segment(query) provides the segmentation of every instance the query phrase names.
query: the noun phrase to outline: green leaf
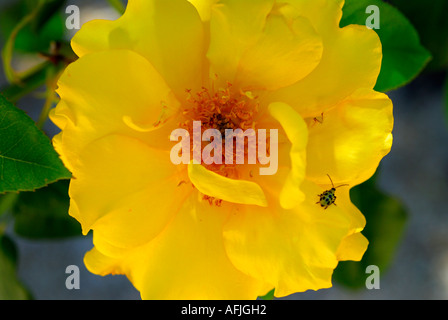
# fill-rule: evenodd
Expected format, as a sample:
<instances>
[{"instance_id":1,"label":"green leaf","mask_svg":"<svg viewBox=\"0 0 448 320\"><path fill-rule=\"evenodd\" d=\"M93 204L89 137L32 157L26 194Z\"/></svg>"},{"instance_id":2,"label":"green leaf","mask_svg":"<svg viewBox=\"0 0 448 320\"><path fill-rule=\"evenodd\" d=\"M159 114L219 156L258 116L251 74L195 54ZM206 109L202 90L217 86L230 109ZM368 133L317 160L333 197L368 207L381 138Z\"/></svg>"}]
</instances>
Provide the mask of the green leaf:
<instances>
[{"instance_id":1,"label":"green leaf","mask_svg":"<svg viewBox=\"0 0 448 320\"><path fill-rule=\"evenodd\" d=\"M14 216L14 229L17 234L24 237L40 239L45 238L60 238L81 235L81 228L79 223L68 214L69 204L70 199L68 194L69 180L62 180L33 192L21 192L13 210Z\"/></svg>"},{"instance_id":2,"label":"green leaf","mask_svg":"<svg viewBox=\"0 0 448 320\"><path fill-rule=\"evenodd\" d=\"M375 89L376 90L382 92L393 90L405 85L414 79L424 68L431 59L431 54L421 45L418 33L404 15L399 11L390 5L380 0L346 0L343 10L343 15L340 26L342 27L352 24L366 25L366 20L372 14L366 13L366 8L371 5L376 5L380 10L380 29L374 29L380 37L383 49L383 58L381 70Z\"/></svg>"},{"instance_id":3,"label":"green leaf","mask_svg":"<svg viewBox=\"0 0 448 320\"><path fill-rule=\"evenodd\" d=\"M66 169L52 145L48 137L36 127L34 121L8 101L0 94L0 193L22 191L31 191L40 188L60 179L69 179L71 176L70 172Z\"/></svg>"},{"instance_id":4,"label":"green leaf","mask_svg":"<svg viewBox=\"0 0 448 320\"><path fill-rule=\"evenodd\" d=\"M258 297L260 298L258 299L265 300L273 300L274 298L275 289L273 289L269 291L266 295Z\"/></svg>"},{"instance_id":5,"label":"green leaf","mask_svg":"<svg viewBox=\"0 0 448 320\"><path fill-rule=\"evenodd\" d=\"M12 240L8 237L4 235L0 235L0 300L19 300L32 299L31 295L20 282L17 278L17 251L15 245Z\"/></svg>"},{"instance_id":6,"label":"green leaf","mask_svg":"<svg viewBox=\"0 0 448 320\"><path fill-rule=\"evenodd\" d=\"M365 285L366 275L366 268L370 265L374 265L378 266L381 272L385 272L393 259L397 247L402 237L407 218L406 211L401 202L383 193L376 188L375 177L351 190L351 199L364 215L366 219L366 226L362 234L369 240L369 244L368 248L360 262L348 261L340 262L334 274L334 279L338 282L346 286L354 288L360 288Z\"/></svg>"},{"instance_id":7,"label":"green leaf","mask_svg":"<svg viewBox=\"0 0 448 320\"><path fill-rule=\"evenodd\" d=\"M37 34L47 27L48 28L46 32L55 32L52 34L62 37L64 29L64 22L60 13L66 3L66 0L45 0L43 6L35 20L33 21L32 28ZM53 30L49 31L51 29L46 26L53 18L54 20L56 15L58 20L61 22L54 26ZM35 0L28 0L28 6L35 6Z\"/></svg>"},{"instance_id":8,"label":"green leaf","mask_svg":"<svg viewBox=\"0 0 448 320\"><path fill-rule=\"evenodd\" d=\"M429 2L426 0L389 0L391 4L397 7L411 22L419 33L422 44L432 53L433 58L427 67L428 71L441 70L448 68L448 21L447 17L448 9L448 1L444 0L432 0Z\"/></svg>"}]
</instances>

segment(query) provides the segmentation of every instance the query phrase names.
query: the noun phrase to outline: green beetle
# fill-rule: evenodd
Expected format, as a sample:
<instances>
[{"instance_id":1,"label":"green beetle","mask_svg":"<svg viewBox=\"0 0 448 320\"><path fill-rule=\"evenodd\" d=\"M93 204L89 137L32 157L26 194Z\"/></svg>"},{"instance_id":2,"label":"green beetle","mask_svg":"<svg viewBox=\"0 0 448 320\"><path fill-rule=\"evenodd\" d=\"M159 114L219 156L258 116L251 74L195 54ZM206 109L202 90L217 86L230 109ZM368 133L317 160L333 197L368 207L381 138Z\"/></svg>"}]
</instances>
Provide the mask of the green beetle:
<instances>
[{"instance_id":1,"label":"green beetle","mask_svg":"<svg viewBox=\"0 0 448 320\"><path fill-rule=\"evenodd\" d=\"M348 184L338 185L340 186L335 187L331 178L327 173L332 185L332 189L324 191L322 194L318 195L321 199L315 204L321 204L319 205L325 209L326 209L332 204L336 205L335 202L336 198L335 194L336 188L338 188L344 186L348 186Z\"/></svg>"}]
</instances>

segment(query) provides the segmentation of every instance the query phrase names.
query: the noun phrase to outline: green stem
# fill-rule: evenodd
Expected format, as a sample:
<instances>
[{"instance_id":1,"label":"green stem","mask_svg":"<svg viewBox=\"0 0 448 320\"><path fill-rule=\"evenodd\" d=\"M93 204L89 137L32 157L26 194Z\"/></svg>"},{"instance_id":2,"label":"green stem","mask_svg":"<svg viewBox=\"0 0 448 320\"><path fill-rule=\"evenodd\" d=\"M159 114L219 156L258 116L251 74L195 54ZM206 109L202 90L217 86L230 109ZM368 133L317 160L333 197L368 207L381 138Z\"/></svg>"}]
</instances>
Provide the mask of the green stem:
<instances>
[{"instance_id":1,"label":"green stem","mask_svg":"<svg viewBox=\"0 0 448 320\"><path fill-rule=\"evenodd\" d=\"M61 71L56 68L48 68L46 76L46 91L45 95L46 97L44 105L42 109L39 117L37 121L37 127L41 129L45 123L47 119L51 108L56 100L56 96L55 92L57 84L58 79Z\"/></svg>"},{"instance_id":2,"label":"green stem","mask_svg":"<svg viewBox=\"0 0 448 320\"><path fill-rule=\"evenodd\" d=\"M125 12L125 7L122 2L121 0L107 0L110 5L121 15Z\"/></svg>"},{"instance_id":3,"label":"green stem","mask_svg":"<svg viewBox=\"0 0 448 320\"><path fill-rule=\"evenodd\" d=\"M15 42L18 33L29 23L33 20L41 8L44 3L44 0L39 0L34 10L24 17L22 19L14 28L8 38L2 51L1 55L3 60L3 64L5 75L7 79L10 83L20 83L20 77L16 71L12 67L12 60Z\"/></svg>"},{"instance_id":4,"label":"green stem","mask_svg":"<svg viewBox=\"0 0 448 320\"><path fill-rule=\"evenodd\" d=\"M448 124L448 71L447 73L445 83L445 88L444 92L445 96L445 116Z\"/></svg>"},{"instance_id":5,"label":"green stem","mask_svg":"<svg viewBox=\"0 0 448 320\"><path fill-rule=\"evenodd\" d=\"M55 96L53 91L49 88L47 88L45 102L38 119L36 124L38 128L42 129L47 119L51 108L55 99Z\"/></svg>"},{"instance_id":6,"label":"green stem","mask_svg":"<svg viewBox=\"0 0 448 320\"><path fill-rule=\"evenodd\" d=\"M11 208L13 207L17 200L19 195L18 193L6 193L8 194L0 195L0 236L3 234L6 229L8 220L8 212L9 214Z\"/></svg>"},{"instance_id":7,"label":"green stem","mask_svg":"<svg viewBox=\"0 0 448 320\"><path fill-rule=\"evenodd\" d=\"M48 61L43 63L38 66L31 72L28 75L21 79L21 84L11 84L6 87L2 87L0 90L2 93L10 102L15 103L23 97L41 86L45 84L47 72L47 69L53 67L51 62Z\"/></svg>"}]
</instances>

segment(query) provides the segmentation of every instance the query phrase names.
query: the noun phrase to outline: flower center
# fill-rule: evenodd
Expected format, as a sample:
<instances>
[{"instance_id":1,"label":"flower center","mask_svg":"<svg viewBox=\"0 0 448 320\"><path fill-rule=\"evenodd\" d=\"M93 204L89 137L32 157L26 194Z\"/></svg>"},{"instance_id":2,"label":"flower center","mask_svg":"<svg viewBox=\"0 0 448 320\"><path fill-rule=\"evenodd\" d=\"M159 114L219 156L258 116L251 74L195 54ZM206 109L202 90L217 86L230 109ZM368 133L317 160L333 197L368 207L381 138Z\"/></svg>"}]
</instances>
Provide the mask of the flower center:
<instances>
[{"instance_id":1,"label":"flower center","mask_svg":"<svg viewBox=\"0 0 448 320\"><path fill-rule=\"evenodd\" d=\"M187 100L189 104L188 108L183 112L187 119L187 126L189 121L201 121L202 125L204 129L217 129L224 135L226 129L235 129L239 128L244 130L249 128L253 128L254 124L253 118L258 109L258 104L257 97L253 97L251 92L243 92L233 93L232 87L231 83L227 83L227 87L216 90L212 89L210 90L204 87L198 92L192 95L191 90L187 90L188 95Z\"/></svg>"},{"instance_id":2,"label":"flower center","mask_svg":"<svg viewBox=\"0 0 448 320\"><path fill-rule=\"evenodd\" d=\"M255 124L254 117L258 110L258 102L257 97L253 97L251 92L234 92L231 84L227 82L227 86L218 90L205 88L195 93L188 90L187 105L183 113L186 119L182 126L192 134L193 130L193 123L200 121L201 125L201 137L203 137L204 132L209 129L214 129L220 132L221 138L216 141L212 135L209 143L202 142L201 149L207 144L214 144L219 143L222 157L220 163L212 162L202 159L201 163L208 169L227 177L238 178L238 173L236 169L238 154L240 158L244 152L244 159L248 157L248 152L251 147L248 143L244 145L244 149L240 150L232 144L232 147L226 150L228 135L229 131L234 132L247 132L251 129L255 130ZM251 146L256 150L256 139L253 139L255 145ZM247 140L251 139L247 136Z\"/></svg>"},{"instance_id":3,"label":"flower center","mask_svg":"<svg viewBox=\"0 0 448 320\"><path fill-rule=\"evenodd\" d=\"M183 119L180 124L181 128L173 130L170 136L170 141L181 141L172 148L170 155L172 162L176 164L194 164L188 170L190 177L203 192L203 200L215 205L220 206L223 200L213 198L212 194L222 194L224 199L233 199L229 192L229 188L244 186L259 194L259 186L254 182L247 181L255 178L253 169L257 169L260 175L271 175L276 173L278 168L278 129L257 129L263 122L258 123L259 115L259 102L258 97L254 97L251 92L235 91L229 82L226 87L216 90L203 87L200 91L193 93L187 89L187 102L182 113ZM208 180L216 182L219 192L210 189L213 184L203 182ZM202 166L192 167L198 164ZM238 182L234 180L242 180Z\"/></svg>"}]
</instances>

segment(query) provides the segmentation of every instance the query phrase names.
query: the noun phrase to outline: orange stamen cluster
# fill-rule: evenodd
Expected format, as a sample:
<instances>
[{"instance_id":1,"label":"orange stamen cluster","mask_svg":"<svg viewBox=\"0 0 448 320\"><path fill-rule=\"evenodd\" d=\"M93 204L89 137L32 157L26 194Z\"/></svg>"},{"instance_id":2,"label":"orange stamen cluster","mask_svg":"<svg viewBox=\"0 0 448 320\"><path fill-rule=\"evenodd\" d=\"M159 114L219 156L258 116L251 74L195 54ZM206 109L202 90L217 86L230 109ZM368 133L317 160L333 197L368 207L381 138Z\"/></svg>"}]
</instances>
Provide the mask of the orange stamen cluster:
<instances>
[{"instance_id":1,"label":"orange stamen cluster","mask_svg":"<svg viewBox=\"0 0 448 320\"><path fill-rule=\"evenodd\" d=\"M221 199L216 199L215 197L211 197L207 195L203 195L203 198L201 199L208 201L211 206L214 205L218 207L221 207L222 203L223 200Z\"/></svg>"},{"instance_id":2,"label":"orange stamen cluster","mask_svg":"<svg viewBox=\"0 0 448 320\"><path fill-rule=\"evenodd\" d=\"M200 91L193 93L187 89L187 107L184 109L183 114L186 121L180 125L192 133L193 121L201 121L201 134L208 129L215 129L219 131L223 137L222 141L223 159L222 164L213 164L207 165L203 163L208 169L227 177L238 178L238 173L234 164L225 164L224 158L225 152L225 129L242 129L243 131L249 129L255 129L254 117L258 110L258 104L257 97L253 97L250 92L244 92L240 91L235 93L230 83L227 83L227 87L216 90L203 87ZM212 205L220 206L222 200L213 198L205 195L203 199L208 201Z\"/></svg>"},{"instance_id":3,"label":"orange stamen cluster","mask_svg":"<svg viewBox=\"0 0 448 320\"><path fill-rule=\"evenodd\" d=\"M240 128L244 130L254 127L253 116L258 110L258 101L248 93L240 92L236 94L232 94L232 85L227 82L227 87L219 89L215 92L204 87L197 94L192 94L190 90L186 90L188 95L187 100L190 103L191 107L185 110L184 115L188 118L186 125L190 124L194 121L201 121L204 129L217 129L224 135L226 129L235 129Z\"/></svg>"}]
</instances>

